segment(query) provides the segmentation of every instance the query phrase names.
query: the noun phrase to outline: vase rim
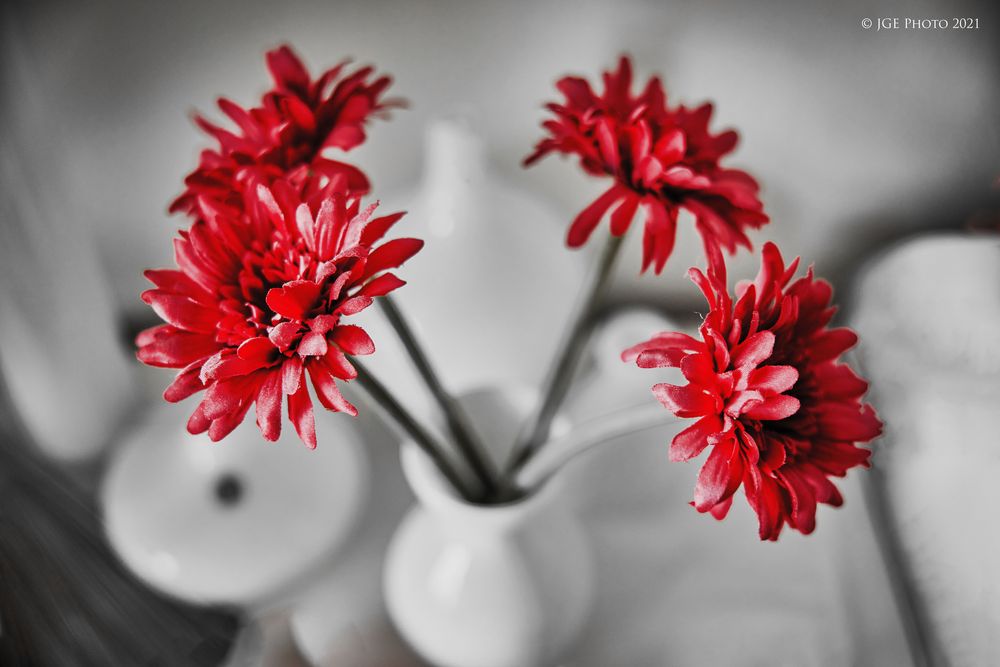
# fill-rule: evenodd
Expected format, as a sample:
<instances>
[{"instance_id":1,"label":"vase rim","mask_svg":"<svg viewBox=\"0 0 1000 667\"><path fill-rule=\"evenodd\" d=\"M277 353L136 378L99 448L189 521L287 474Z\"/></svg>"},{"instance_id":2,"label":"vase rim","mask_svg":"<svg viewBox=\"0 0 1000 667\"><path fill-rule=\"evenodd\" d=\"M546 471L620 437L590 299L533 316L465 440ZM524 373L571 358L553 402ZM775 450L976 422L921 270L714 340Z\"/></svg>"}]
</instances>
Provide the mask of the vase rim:
<instances>
[{"instance_id":1,"label":"vase rim","mask_svg":"<svg viewBox=\"0 0 1000 667\"><path fill-rule=\"evenodd\" d=\"M423 504L445 511L464 513L481 517L489 515L499 521L503 515L509 515L512 521L532 508L546 504L548 498L557 492L559 480L551 480L515 499L497 503L480 503L469 501L461 497L422 449L412 439L408 438L401 443L400 457L404 473L414 493ZM471 400L493 397L505 399L507 409L513 409L511 416L516 418L517 427L529 412L537 399L537 391L532 387L515 383L505 383L498 385L482 385L469 388L457 397L459 401L467 404ZM507 438L486 439L496 449L496 442ZM471 417L474 424L479 425L478 415L473 413ZM562 419L562 430L566 430Z\"/></svg>"}]
</instances>

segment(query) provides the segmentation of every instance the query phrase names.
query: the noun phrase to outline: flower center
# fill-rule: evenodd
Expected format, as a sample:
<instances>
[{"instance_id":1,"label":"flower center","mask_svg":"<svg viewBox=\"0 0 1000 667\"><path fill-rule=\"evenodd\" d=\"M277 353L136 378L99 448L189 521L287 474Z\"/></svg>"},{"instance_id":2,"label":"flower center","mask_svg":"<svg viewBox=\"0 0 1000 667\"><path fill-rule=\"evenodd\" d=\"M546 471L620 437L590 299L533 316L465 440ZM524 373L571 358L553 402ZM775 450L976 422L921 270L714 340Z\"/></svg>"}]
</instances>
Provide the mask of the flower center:
<instances>
[{"instance_id":1,"label":"flower center","mask_svg":"<svg viewBox=\"0 0 1000 667\"><path fill-rule=\"evenodd\" d=\"M303 241L299 239L293 244L276 240L267 248L257 241L244 255L236 286L224 288L220 308L224 313L216 328L216 340L228 345L237 346L248 339L268 335L273 328L289 319L271 308L267 302L267 295L271 290L282 287L293 281L315 279L317 262L306 249Z\"/></svg>"}]
</instances>

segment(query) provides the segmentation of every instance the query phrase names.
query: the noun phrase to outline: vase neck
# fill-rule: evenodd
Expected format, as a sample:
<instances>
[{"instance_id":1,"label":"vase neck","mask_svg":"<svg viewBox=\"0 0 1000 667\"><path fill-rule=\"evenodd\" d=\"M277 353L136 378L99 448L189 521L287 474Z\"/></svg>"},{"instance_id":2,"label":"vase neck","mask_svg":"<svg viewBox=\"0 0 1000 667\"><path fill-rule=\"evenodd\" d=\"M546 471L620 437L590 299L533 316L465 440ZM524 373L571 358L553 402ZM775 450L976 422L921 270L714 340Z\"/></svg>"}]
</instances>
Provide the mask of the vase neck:
<instances>
[{"instance_id":1,"label":"vase neck","mask_svg":"<svg viewBox=\"0 0 1000 667\"><path fill-rule=\"evenodd\" d=\"M488 165L486 145L463 118L450 118L434 121L426 130L426 151L423 189L430 214L430 230L435 236L444 237L461 231L462 226L456 223L475 213L481 201L483 188L487 178Z\"/></svg>"},{"instance_id":2,"label":"vase neck","mask_svg":"<svg viewBox=\"0 0 1000 667\"><path fill-rule=\"evenodd\" d=\"M473 131L468 122L461 118L448 118L435 121L428 127L426 134L425 185L433 193L452 194L456 191L479 185L484 180L487 169L487 153L484 141Z\"/></svg>"},{"instance_id":3,"label":"vase neck","mask_svg":"<svg viewBox=\"0 0 1000 667\"><path fill-rule=\"evenodd\" d=\"M501 533L513 531L536 516L545 513L555 502L554 484L547 484L537 492L514 501L500 504L473 504L460 497L427 456L414 443L406 443L403 448L402 459L404 473L419 503L431 514L463 531Z\"/></svg>"}]
</instances>

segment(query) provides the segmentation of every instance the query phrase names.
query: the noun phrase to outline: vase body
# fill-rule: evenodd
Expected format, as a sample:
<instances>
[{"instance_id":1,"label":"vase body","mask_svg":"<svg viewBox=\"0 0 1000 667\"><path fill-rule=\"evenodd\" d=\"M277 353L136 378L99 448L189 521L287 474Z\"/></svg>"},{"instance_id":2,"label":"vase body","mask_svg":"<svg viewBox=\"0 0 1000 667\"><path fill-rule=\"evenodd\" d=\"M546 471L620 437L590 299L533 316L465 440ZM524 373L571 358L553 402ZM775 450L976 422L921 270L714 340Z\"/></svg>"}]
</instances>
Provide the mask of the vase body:
<instances>
[{"instance_id":1,"label":"vase body","mask_svg":"<svg viewBox=\"0 0 1000 667\"><path fill-rule=\"evenodd\" d=\"M511 504L492 506L471 505L457 497L427 457L412 443L405 443L402 450L403 471L419 503L406 516L391 543L384 569L384 591L389 614L405 640L425 659L442 667L527 667L555 665L579 637L588 619L594 586L591 547L580 523L555 478L535 494ZM513 442L520 419L531 405L523 396L489 390L468 395L463 402L493 452L499 452Z\"/></svg>"}]
</instances>

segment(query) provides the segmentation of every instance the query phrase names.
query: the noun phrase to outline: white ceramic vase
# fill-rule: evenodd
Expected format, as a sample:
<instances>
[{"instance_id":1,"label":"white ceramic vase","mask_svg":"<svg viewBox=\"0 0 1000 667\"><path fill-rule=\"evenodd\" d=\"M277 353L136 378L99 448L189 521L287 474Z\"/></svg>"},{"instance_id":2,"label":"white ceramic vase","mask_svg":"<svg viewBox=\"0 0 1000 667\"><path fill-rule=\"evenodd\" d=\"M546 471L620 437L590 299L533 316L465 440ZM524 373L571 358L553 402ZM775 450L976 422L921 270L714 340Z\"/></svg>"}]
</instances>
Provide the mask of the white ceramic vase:
<instances>
[{"instance_id":1,"label":"white ceramic vase","mask_svg":"<svg viewBox=\"0 0 1000 667\"><path fill-rule=\"evenodd\" d=\"M419 502L400 525L387 553L384 574L384 592L389 613L401 635L423 658L440 667L527 667L556 665L579 638L589 616L594 587L591 545L557 478L521 501L497 506L474 506L459 498L424 453L412 443L405 443L402 450L403 471ZM502 453L514 439L520 421L530 408L532 397L528 391L481 390L461 399L492 453Z\"/></svg>"}]
</instances>

